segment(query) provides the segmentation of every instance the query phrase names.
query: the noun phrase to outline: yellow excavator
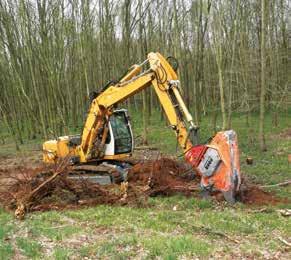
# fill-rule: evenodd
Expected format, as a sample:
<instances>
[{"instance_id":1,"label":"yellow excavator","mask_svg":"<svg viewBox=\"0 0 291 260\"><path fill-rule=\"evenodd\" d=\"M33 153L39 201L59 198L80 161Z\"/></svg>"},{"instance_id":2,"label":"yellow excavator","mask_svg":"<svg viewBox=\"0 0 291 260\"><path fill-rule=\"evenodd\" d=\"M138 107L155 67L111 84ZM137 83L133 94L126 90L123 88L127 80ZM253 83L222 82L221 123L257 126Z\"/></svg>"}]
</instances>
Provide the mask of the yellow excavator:
<instances>
[{"instance_id":1,"label":"yellow excavator","mask_svg":"<svg viewBox=\"0 0 291 260\"><path fill-rule=\"evenodd\" d=\"M235 197L240 188L241 181L238 146L236 133L232 130L219 132L206 144L196 144L198 137L198 128L195 124L182 98L180 83L176 72L178 68L171 58L166 60L160 53L148 53L147 59L139 65L133 65L123 77L118 82L110 81L99 93L95 92L92 97L90 106L84 126L82 135L64 136L43 143L43 158L45 163L52 163L63 158L69 158L70 163L74 165L75 169L84 170L94 172L97 166L99 171L107 172L108 182L113 181L118 176L111 173L118 172L121 181L126 181L126 171L130 166L125 160L132 155L134 148L134 142L132 130L127 110L123 109L116 109L118 104L147 88L152 87L157 95L161 105L187 161L201 178L201 189L206 192L215 190L222 192L226 200L231 203L235 202ZM101 178L98 182L98 176L93 175L97 182L102 183Z\"/></svg>"}]
</instances>

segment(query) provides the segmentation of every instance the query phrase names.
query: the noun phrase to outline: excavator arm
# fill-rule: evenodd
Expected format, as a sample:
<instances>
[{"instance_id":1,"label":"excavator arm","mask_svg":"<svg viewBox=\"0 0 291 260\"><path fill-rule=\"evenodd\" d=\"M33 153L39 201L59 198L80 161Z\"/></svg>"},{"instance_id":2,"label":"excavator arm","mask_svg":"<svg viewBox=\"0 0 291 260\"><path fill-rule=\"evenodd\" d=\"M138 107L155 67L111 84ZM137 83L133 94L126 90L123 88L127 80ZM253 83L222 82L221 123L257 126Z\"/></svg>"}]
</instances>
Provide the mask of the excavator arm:
<instances>
[{"instance_id":1,"label":"excavator arm","mask_svg":"<svg viewBox=\"0 0 291 260\"><path fill-rule=\"evenodd\" d=\"M233 130L217 133L208 145L192 145L195 138L197 141L197 126L193 123L193 119L186 106L181 95L180 84L177 74L167 60L160 53L149 53L146 61L139 65L134 65L124 77L116 83L108 86L92 100L81 138L81 143L71 148L67 139L44 144L44 150L51 152L44 154L44 161L52 161L59 157L72 156L80 163L84 163L94 159L100 159L104 158L104 147L107 136L109 132L108 125L109 118L113 112L116 105L129 98L148 87L153 87L168 119L170 125L176 135L177 140L185 155L186 160L192 165L201 177L201 185L204 190L210 190L214 189L222 191L228 201L233 202L235 193L239 188L240 184L240 176L238 152L236 135ZM147 65L148 69L142 69Z\"/></svg>"},{"instance_id":2,"label":"excavator arm","mask_svg":"<svg viewBox=\"0 0 291 260\"><path fill-rule=\"evenodd\" d=\"M176 132L177 140L183 150L186 151L193 146L189 138L189 131L196 129L192 117L185 105L180 93L179 87L179 83L177 75L167 61L158 53L150 53L148 56L148 61L150 65L150 69L146 70L145 72L141 72L142 66L138 65L134 65L132 70L122 79L114 85L110 86L96 97L92 102L85 124L82 136L82 142L78 149L80 153L81 162L85 162L92 158L92 151L95 151L94 144L99 131L103 126L110 115L115 105L123 101L148 87L153 86L165 113L169 121L171 128ZM190 125L189 129L186 128L185 121Z\"/></svg>"}]
</instances>

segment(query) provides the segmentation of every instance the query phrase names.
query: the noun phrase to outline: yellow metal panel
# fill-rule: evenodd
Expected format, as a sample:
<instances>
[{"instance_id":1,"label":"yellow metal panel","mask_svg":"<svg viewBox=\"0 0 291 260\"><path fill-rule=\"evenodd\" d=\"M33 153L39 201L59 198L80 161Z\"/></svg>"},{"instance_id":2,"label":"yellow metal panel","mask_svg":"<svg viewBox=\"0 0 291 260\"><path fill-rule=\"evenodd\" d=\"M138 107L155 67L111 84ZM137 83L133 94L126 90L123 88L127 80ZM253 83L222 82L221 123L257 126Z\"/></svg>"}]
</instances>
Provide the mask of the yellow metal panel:
<instances>
[{"instance_id":1,"label":"yellow metal panel","mask_svg":"<svg viewBox=\"0 0 291 260\"><path fill-rule=\"evenodd\" d=\"M188 137L188 133L184 123L179 120L178 119L175 109L167 92L162 90L160 86L158 84L156 80L153 80L153 84L154 88L166 115L169 121L171 126L175 126L177 139L178 142L182 148L182 149L187 150L191 147L192 147L192 144Z\"/></svg>"},{"instance_id":2,"label":"yellow metal panel","mask_svg":"<svg viewBox=\"0 0 291 260\"><path fill-rule=\"evenodd\" d=\"M127 153L125 154L109 155L104 156L103 160L104 159L113 160L118 160L127 158L131 156L131 154L129 153Z\"/></svg>"},{"instance_id":3,"label":"yellow metal panel","mask_svg":"<svg viewBox=\"0 0 291 260\"><path fill-rule=\"evenodd\" d=\"M188 122L194 121L193 120L193 119L186 106L181 96L179 91L175 85L173 88L172 88L175 95L180 106L180 107L184 114L187 121Z\"/></svg>"},{"instance_id":4,"label":"yellow metal panel","mask_svg":"<svg viewBox=\"0 0 291 260\"><path fill-rule=\"evenodd\" d=\"M119 103L139 92L146 88L152 80L154 76L153 72L142 76L128 83L121 87L117 86L119 85L109 87L106 91L102 93L97 97L97 101L99 105L99 106L103 106L106 108L108 108L115 104Z\"/></svg>"}]
</instances>

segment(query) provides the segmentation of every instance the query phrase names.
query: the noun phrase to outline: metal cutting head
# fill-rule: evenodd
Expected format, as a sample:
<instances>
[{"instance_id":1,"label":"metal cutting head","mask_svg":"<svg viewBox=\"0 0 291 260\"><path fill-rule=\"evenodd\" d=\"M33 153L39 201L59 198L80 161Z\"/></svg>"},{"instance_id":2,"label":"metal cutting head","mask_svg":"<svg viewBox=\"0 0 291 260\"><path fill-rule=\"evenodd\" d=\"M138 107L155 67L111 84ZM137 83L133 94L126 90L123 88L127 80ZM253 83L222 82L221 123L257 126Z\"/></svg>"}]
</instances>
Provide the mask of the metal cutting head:
<instances>
[{"instance_id":1,"label":"metal cutting head","mask_svg":"<svg viewBox=\"0 0 291 260\"><path fill-rule=\"evenodd\" d=\"M236 131L230 130L228 131L222 131L217 133L212 139L209 144L205 145L195 146L186 153L186 158L188 162L190 162L201 176L201 187L205 190L217 190L223 193L224 197L228 202L233 203L235 202L235 197L240 188L241 181L239 157L239 153Z\"/></svg>"}]
</instances>

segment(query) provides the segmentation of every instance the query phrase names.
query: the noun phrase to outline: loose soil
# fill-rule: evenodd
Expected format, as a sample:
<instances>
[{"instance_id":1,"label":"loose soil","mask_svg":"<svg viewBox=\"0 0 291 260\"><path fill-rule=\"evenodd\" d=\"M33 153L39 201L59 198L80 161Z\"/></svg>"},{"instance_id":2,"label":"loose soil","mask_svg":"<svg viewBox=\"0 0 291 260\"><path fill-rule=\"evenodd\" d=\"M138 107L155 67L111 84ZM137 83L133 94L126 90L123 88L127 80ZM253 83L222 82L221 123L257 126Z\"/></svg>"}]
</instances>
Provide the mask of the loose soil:
<instances>
[{"instance_id":1,"label":"loose soil","mask_svg":"<svg viewBox=\"0 0 291 260\"><path fill-rule=\"evenodd\" d=\"M70 171L70 167L48 168L43 166L31 168L23 166L13 167L9 167L5 169L0 169L0 202L8 211L14 211L16 216L20 218L24 217L25 213L33 211L38 211L71 209L102 204L117 205L147 206L147 198L156 195L168 196L179 193L188 196L200 197L199 178L191 168L186 164L179 161L168 158L155 159L145 160L138 163L131 168L128 174L128 182L123 185L114 184L103 186L84 180L74 181L68 178ZM245 180L238 198L241 202L250 205L261 205L283 203L287 203L273 194L265 191L254 185L248 184ZM54 179L32 196L28 196L33 190L58 171L61 173ZM221 194L212 194L213 199L221 200Z\"/></svg>"}]
</instances>

